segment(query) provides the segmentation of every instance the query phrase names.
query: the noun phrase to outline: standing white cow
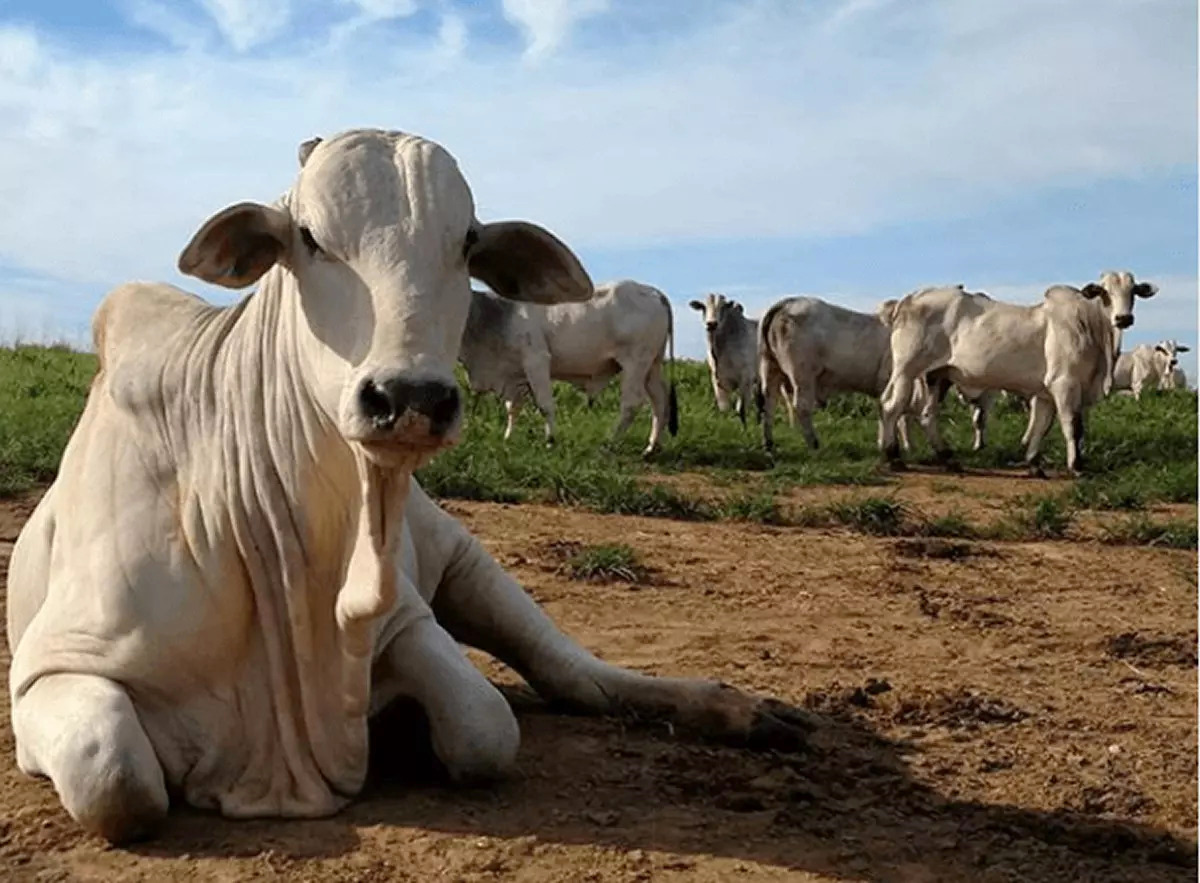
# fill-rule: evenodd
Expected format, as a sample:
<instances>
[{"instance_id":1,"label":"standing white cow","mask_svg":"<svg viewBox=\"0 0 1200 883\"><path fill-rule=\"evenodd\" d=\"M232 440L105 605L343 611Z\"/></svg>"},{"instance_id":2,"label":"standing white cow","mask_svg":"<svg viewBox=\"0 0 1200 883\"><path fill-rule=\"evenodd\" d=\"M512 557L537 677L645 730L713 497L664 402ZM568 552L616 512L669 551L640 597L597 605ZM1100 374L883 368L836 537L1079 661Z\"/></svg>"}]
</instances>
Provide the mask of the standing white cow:
<instances>
[{"instance_id":1,"label":"standing white cow","mask_svg":"<svg viewBox=\"0 0 1200 883\"><path fill-rule=\"evenodd\" d=\"M1166 340L1154 345L1142 344L1119 356L1114 367L1112 391L1130 390L1139 401L1143 391L1150 389L1175 389L1175 373L1178 369L1178 353L1190 351L1188 347L1173 340Z\"/></svg>"},{"instance_id":2,"label":"standing white cow","mask_svg":"<svg viewBox=\"0 0 1200 883\"><path fill-rule=\"evenodd\" d=\"M758 321L746 318L741 304L718 293L708 293L703 301L691 300L688 306L702 314L706 332L706 353L714 395L718 409L724 413L730 408L730 396L736 396L735 412L745 427L745 410L752 399L757 400L759 359L757 351Z\"/></svg>"},{"instance_id":3,"label":"standing white cow","mask_svg":"<svg viewBox=\"0 0 1200 883\"><path fill-rule=\"evenodd\" d=\"M901 466L895 426L909 403L914 384L928 376L931 383L942 379L974 389L1004 389L1032 398L1025 439L1027 464L1039 472L1040 444L1057 410L1067 447L1067 466L1073 473L1080 469L1085 410L1110 390L1120 331L1132 325L1135 297L1151 298L1158 288L1150 283L1136 282L1129 272L1105 272L1099 284L1089 283L1082 290L1061 284L1046 290L1042 304L1021 306L995 301L986 295L966 292L962 286L929 289L907 296L887 314L891 325L892 374L883 397L880 448L894 466ZM928 396L922 421L936 448L948 454L936 428L937 396Z\"/></svg>"},{"instance_id":4,"label":"standing white cow","mask_svg":"<svg viewBox=\"0 0 1200 883\"><path fill-rule=\"evenodd\" d=\"M812 422L812 413L836 392L859 392L877 398L883 390L891 371L890 333L880 316L891 310L896 301L884 301L874 314L859 313L812 297L784 298L769 308L760 322L758 345L762 399L761 415L764 447L773 450L773 417L775 400L781 392L791 395L792 424L799 422L809 448L816 449L820 446ZM915 403L927 392L919 383L911 395ZM908 445L908 430L902 422L900 429L906 449Z\"/></svg>"},{"instance_id":5,"label":"standing white cow","mask_svg":"<svg viewBox=\"0 0 1200 883\"><path fill-rule=\"evenodd\" d=\"M667 383L663 375L663 360L667 350L674 364L673 317L669 301L660 290L628 279L599 285L593 297L581 303L539 304L517 303L487 292L474 290L459 357L466 370L472 391L494 391L504 400L507 413L505 440L511 435L524 398L530 392L544 419L547 444L554 442L555 412L552 379L569 382L594 397L618 372L621 376L620 414L612 436L620 437L634 419L638 407L648 398L651 406L651 430L645 454L657 450L664 425L673 436L679 427L675 382Z\"/></svg>"},{"instance_id":6,"label":"standing white cow","mask_svg":"<svg viewBox=\"0 0 1200 883\"><path fill-rule=\"evenodd\" d=\"M480 223L470 190L451 155L432 142L398 132L359 130L301 145L299 178L280 202L232 204L204 223L179 257L180 271L228 288L260 287L236 306L221 309L167 284L130 283L112 291L92 322L99 369L55 481L18 537L8 577L7 634L12 654L10 687L17 762L24 772L50 777L64 806L86 829L118 842L149 833L167 812L168 795L231 816L315 817L335 812L360 791L367 769L367 718L398 695L414 698L427 712L434 749L456 780L486 779L511 770L518 746L518 725L503 695L469 662L458 641L490 651L524 675L539 692L581 712L655 715L724 739L796 745L805 719L798 713L713 682L651 677L602 662L568 639L465 529L424 495L411 473L458 436L461 417L454 367L475 275L506 297L542 302L586 299L593 286L575 256L549 232L525 222Z\"/></svg>"}]
</instances>

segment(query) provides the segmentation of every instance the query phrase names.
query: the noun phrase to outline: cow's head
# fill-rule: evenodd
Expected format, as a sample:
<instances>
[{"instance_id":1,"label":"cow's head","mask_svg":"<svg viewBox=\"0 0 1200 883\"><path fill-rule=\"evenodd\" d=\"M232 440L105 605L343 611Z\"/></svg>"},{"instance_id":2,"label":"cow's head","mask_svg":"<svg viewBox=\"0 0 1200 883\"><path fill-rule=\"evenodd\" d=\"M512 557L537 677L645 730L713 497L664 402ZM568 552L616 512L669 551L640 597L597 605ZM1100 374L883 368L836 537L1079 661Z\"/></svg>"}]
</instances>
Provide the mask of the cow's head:
<instances>
[{"instance_id":1,"label":"cow's head","mask_svg":"<svg viewBox=\"0 0 1200 883\"><path fill-rule=\"evenodd\" d=\"M1155 345L1154 350L1159 356L1165 368L1166 376L1170 377L1178 366L1178 353L1188 352L1191 349L1185 345L1180 344L1173 340L1164 340Z\"/></svg>"},{"instance_id":2,"label":"cow's head","mask_svg":"<svg viewBox=\"0 0 1200 883\"><path fill-rule=\"evenodd\" d=\"M709 335L715 334L720 325L731 317L744 317L744 312L741 304L726 298L723 294L715 293L708 293L703 301L697 300L690 301L689 306L703 314L706 331Z\"/></svg>"},{"instance_id":3,"label":"cow's head","mask_svg":"<svg viewBox=\"0 0 1200 883\"><path fill-rule=\"evenodd\" d=\"M472 194L453 157L439 145L415 136L381 130L353 130L325 140L316 137L299 146L299 178L278 204L240 203L220 211L201 227L179 257L179 270L218 285L237 289L254 283L276 264L296 279L299 292L303 356L315 369L308 381L318 402L342 435L381 465L432 452L456 439L461 419L460 396L453 372L471 298L469 278L478 278L503 297L542 303L585 300L593 294L593 284L574 253L542 227L519 221L483 223L476 219Z\"/></svg>"},{"instance_id":4,"label":"cow's head","mask_svg":"<svg viewBox=\"0 0 1200 883\"><path fill-rule=\"evenodd\" d=\"M1133 313L1135 297L1150 298L1159 290L1154 284L1145 282L1136 282L1132 273L1125 271L1108 271L1101 275L1100 283L1089 283L1081 289L1082 294L1089 299L1100 298L1114 327L1118 329L1126 329L1133 325L1134 321Z\"/></svg>"}]
</instances>

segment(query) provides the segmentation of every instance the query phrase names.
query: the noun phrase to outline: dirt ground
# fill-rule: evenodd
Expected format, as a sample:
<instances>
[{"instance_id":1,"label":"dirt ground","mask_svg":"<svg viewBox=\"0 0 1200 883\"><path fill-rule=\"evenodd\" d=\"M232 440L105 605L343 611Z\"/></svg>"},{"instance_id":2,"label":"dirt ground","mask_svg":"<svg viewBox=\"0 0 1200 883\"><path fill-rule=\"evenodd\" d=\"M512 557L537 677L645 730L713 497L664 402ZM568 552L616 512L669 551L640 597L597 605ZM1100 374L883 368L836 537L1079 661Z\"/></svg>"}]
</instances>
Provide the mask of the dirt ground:
<instances>
[{"instance_id":1,"label":"dirt ground","mask_svg":"<svg viewBox=\"0 0 1200 883\"><path fill-rule=\"evenodd\" d=\"M113 849L81 833L62 810L49 783L25 778L16 768L5 693L0 711L0 880L649 881L1039 881L1196 880L1196 553L1076 542L1020 544L867 538L844 532L599 516L552 507L448 503L569 633L606 659L654 673L710 676L814 710L822 722L801 754L752 753L690 740L661 728L553 715L532 701L518 702L524 742L515 779L481 791L448 788L403 714L386 715L374 731L375 767L366 794L340 816L312 822L235 822L175 807L161 839L132 849ZM629 543L653 569L643 584L576 582L561 572L561 548L569 543ZM32 500L0 504L0 575ZM1027 492L997 477L963 484L958 504ZM911 495L947 501L955 489L914 476ZM512 673L481 655L477 661L495 681L515 683Z\"/></svg>"}]
</instances>

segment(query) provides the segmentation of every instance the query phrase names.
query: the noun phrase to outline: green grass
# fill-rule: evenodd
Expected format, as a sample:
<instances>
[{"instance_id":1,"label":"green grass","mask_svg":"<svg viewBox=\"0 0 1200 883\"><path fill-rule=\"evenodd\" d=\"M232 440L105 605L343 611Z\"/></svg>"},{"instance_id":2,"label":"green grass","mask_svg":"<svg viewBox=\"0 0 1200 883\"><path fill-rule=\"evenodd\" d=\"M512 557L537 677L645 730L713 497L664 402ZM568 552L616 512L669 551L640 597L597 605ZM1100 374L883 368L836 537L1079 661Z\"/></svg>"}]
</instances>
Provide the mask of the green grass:
<instances>
[{"instance_id":1,"label":"green grass","mask_svg":"<svg viewBox=\"0 0 1200 883\"><path fill-rule=\"evenodd\" d=\"M649 577L649 570L641 561L636 551L626 544L582 546L572 552L564 563L563 567L568 576L577 580L600 582L622 581L632 583L646 582Z\"/></svg>"},{"instance_id":2,"label":"green grass","mask_svg":"<svg viewBox=\"0 0 1200 883\"><path fill-rule=\"evenodd\" d=\"M1103 542L1114 544L1147 545L1178 549L1197 549L1197 522L1177 519L1161 522L1154 522L1142 513L1136 513L1106 528L1102 537Z\"/></svg>"},{"instance_id":3,"label":"green grass","mask_svg":"<svg viewBox=\"0 0 1200 883\"><path fill-rule=\"evenodd\" d=\"M79 416L96 364L95 356L75 352L63 347L20 346L13 348L0 348L0 496L11 495L52 479L56 473L64 445Z\"/></svg>"},{"instance_id":4,"label":"green grass","mask_svg":"<svg viewBox=\"0 0 1200 883\"><path fill-rule=\"evenodd\" d=\"M420 480L434 496L502 502L539 502L575 506L599 512L705 521L723 519L769 524L841 526L873 535L917 534L960 538L985 535L1053 539L1069 534L1075 510L1108 509L1136 513L1153 503L1196 501L1196 393L1185 391L1105 399L1088 414L1086 475L1063 494L1026 500L1007 518L1005 529L974 526L957 513L925 520L885 490L827 506L788 507L780 497L793 488L817 484L884 489L895 481L880 465L876 445L876 403L860 395L836 396L814 418L822 448L810 452L778 408L775 457L764 453L753 417L745 430L735 416L716 412L704 363L682 361L676 365L681 427L678 438L665 437L663 452L648 461L641 457L650 422L644 409L624 438L614 443L608 438L617 413L618 385L613 382L590 409L581 391L557 384L558 442L551 450L543 445L541 417L528 405L510 442L503 442L504 408L493 395L471 396L463 441L419 472ZM53 478L64 443L79 414L95 364L94 357L60 348L21 347L0 350L0 496L16 493ZM1021 457L1019 442L1027 416L1013 407L997 407L991 417L988 449L971 453L969 412L951 395L944 408L943 433L967 469L1014 465ZM687 472L708 477L704 491L683 490L653 477ZM1146 527L1126 534L1165 544L1187 541L1186 531L1177 525L1161 537ZM1048 468L1063 468L1061 433L1053 427L1044 447ZM910 461L928 461L930 453L918 430ZM952 492L955 476L938 477L935 491Z\"/></svg>"}]
</instances>

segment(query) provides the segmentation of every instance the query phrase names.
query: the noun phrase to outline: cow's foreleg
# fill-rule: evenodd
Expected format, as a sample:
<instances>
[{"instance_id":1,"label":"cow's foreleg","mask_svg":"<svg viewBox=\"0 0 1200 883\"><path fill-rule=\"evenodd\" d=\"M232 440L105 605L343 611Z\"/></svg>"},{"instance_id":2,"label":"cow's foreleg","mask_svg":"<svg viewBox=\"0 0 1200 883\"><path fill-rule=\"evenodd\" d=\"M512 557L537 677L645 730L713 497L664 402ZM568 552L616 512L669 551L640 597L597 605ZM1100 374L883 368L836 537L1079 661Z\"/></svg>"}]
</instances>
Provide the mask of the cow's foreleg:
<instances>
[{"instance_id":1,"label":"cow's foreleg","mask_svg":"<svg viewBox=\"0 0 1200 883\"><path fill-rule=\"evenodd\" d=\"M41 676L14 704L12 715L19 767L28 774L49 776L68 813L87 830L115 843L129 842L150 835L167 814L168 800L163 771L127 691L111 680L93 675L61 673Z\"/></svg>"},{"instance_id":2,"label":"cow's foreleg","mask_svg":"<svg viewBox=\"0 0 1200 883\"><path fill-rule=\"evenodd\" d=\"M994 399L993 392L984 392L971 401L973 436L972 450L977 452L983 449L986 443L986 433L988 414Z\"/></svg>"},{"instance_id":3,"label":"cow's foreleg","mask_svg":"<svg viewBox=\"0 0 1200 883\"><path fill-rule=\"evenodd\" d=\"M1084 429L1082 406L1078 390L1066 383L1054 387L1051 391L1066 446L1066 468L1073 474L1078 475L1082 466L1082 448Z\"/></svg>"},{"instance_id":4,"label":"cow's foreleg","mask_svg":"<svg viewBox=\"0 0 1200 883\"><path fill-rule=\"evenodd\" d=\"M425 612L412 617L389 643L378 671L382 673L373 698L376 709L397 696L412 698L420 704L429 722L431 740L435 752L455 781L468 783L500 778L511 769L519 746L519 728L507 700L471 663L453 637L429 613L423 602L415 601Z\"/></svg>"},{"instance_id":5,"label":"cow's foreleg","mask_svg":"<svg viewBox=\"0 0 1200 883\"><path fill-rule=\"evenodd\" d=\"M757 699L728 686L712 681L648 676L601 661L562 633L513 578L472 538L456 525L462 537L432 603L437 618L457 639L492 654L519 672L541 696L564 709L579 713L628 716L641 719L656 719L717 739L756 746L784 748L800 747L806 728L802 714L773 701Z\"/></svg>"},{"instance_id":6,"label":"cow's foreleg","mask_svg":"<svg viewBox=\"0 0 1200 883\"><path fill-rule=\"evenodd\" d=\"M527 368L529 388L536 405L544 418L544 428L546 445L553 445L555 434L555 402L553 394L553 389L548 364L540 369L532 369Z\"/></svg>"}]
</instances>

